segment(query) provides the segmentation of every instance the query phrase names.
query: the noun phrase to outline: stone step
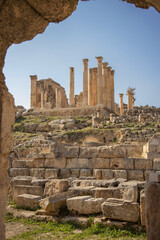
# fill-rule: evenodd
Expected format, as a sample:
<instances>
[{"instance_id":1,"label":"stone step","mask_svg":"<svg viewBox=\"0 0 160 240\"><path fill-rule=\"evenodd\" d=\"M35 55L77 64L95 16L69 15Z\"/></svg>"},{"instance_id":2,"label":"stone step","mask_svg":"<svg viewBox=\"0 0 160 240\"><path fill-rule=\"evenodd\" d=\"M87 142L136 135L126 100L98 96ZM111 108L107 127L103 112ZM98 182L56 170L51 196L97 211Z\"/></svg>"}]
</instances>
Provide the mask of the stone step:
<instances>
[{"instance_id":1,"label":"stone step","mask_svg":"<svg viewBox=\"0 0 160 240\"><path fill-rule=\"evenodd\" d=\"M96 187L92 186L84 187L78 186L80 187L76 186L78 187L72 187L68 189L68 191L79 196L82 196L91 195L91 191Z\"/></svg>"},{"instance_id":2,"label":"stone step","mask_svg":"<svg viewBox=\"0 0 160 240\"><path fill-rule=\"evenodd\" d=\"M37 195L25 194L20 194L22 195L18 195L16 200L16 204L18 207L22 207L37 208L39 207L39 202L41 201L42 197Z\"/></svg>"},{"instance_id":3,"label":"stone step","mask_svg":"<svg viewBox=\"0 0 160 240\"><path fill-rule=\"evenodd\" d=\"M122 198L121 189L119 188L108 187L110 188L95 187L97 188L93 188L91 191L92 196L95 198L102 198L106 199L111 198L117 198L121 199Z\"/></svg>"},{"instance_id":4,"label":"stone step","mask_svg":"<svg viewBox=\"0 0 160 240\"><path fill-rule=\"evenodd\" d=\"M44 188L40 186L19 185L15 185L14 187L13 196L13 200L16 201L18 195L26 194L37 195L43 197L44 195Z\"/></svg>"},{"instance_id":5,"label":"stone step","mask_svg":"<svg viewBox=\"0 0 160 240\"><path fill-rule=\"evenodd\" d=\"M12 168L26 168L27 167L26 164L26 160L13 160L12 163Z\"/></svg>"},{"instance_id":6,"label":"stone step","mask_svg":"<svg viewBox=\"0 0 160 240\"><path fill-rule=\"evenodd\" d=\"M31 185L31 183L33 179L32 177L28 176L21 176L23 177L19 176L17 177L13 177L10 182L11 186L20 185Z\"/></svg>"},{"instance_id":7,"label":"stone step","mask_svg":"<svg viewBox=\"0 0 160 240\"><path fill-rule=\"evenodd\" d=\"M28 168L11 168L9 171L9 173L10 177L23 176L29 176L30 174L30 172Z\"/></svg>"}]
</instances>

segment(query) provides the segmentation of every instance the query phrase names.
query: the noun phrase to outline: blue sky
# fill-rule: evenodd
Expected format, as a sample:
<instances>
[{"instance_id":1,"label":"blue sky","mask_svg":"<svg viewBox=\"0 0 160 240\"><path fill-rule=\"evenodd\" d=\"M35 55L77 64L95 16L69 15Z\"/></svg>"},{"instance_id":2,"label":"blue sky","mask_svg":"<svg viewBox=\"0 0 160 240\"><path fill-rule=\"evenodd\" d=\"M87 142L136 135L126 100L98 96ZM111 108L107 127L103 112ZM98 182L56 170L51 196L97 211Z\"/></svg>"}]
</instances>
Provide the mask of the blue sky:
<instances>
[{"instance_id":1,"label":"blue sky","mask_svg":"<svg viewBox=\"0 0 160 240\"><path fill-rule=\"evenodd\" d=\"M47 28L44 33L36 36L33 40L24 42L24 43L11 46L7 53L5 66L3 70L9 90L14 96L16 105L22 105L29 109L30 103L30 80L29 75L38 75L38 79L51 78L65 87L68 96L69 86L69 67L75 67L75 94L78 94L83 88L83 69L82 58L89 58L89 67L97 67L96 56L103 56L104 60L108 62L115 71L115 100L119 103L119 92L124 93L124 102L127 102L126 91L128 87L136 87L136 105L148 105L160 106L160 15L155 9L151 8L148 10L141 9L134 6L118 0L92 0L88 2L79 2L77 9L68 19L58 24L51 23Z\"/></svg>"}]
</instances>

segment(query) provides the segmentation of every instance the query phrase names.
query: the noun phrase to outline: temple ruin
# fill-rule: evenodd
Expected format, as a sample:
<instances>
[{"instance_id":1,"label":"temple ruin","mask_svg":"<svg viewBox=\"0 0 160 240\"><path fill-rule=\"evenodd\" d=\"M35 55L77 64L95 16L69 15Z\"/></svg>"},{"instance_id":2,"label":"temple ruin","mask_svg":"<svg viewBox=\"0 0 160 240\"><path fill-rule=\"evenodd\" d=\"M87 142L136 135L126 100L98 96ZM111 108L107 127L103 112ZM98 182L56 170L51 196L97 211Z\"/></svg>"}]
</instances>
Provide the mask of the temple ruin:
<instances>
[{"instance_id":1,"label":"temple ruin","mask_svg":"<svg viewBox=\"0 0 160 240\"><path fill-rule=\"evenodd\" d=\"M31 80L31 108L38 109L51 109L56 108L79 107L91 107L95 106L99 107L103 106L106 107L115 113L114 87L114 72L110 66L109 68L107 62L102 63L103 57L97 57L98 66L94 68L88 68L88 59L83 59L83 91L79 95L75 95L74 92L75 79L74 76L74 68L70 66L69 87L69 103L65 93L65 89L57 83L51 79L39 80L37 82L37 75L30 76Z\"/></svg>"}]
</instances>

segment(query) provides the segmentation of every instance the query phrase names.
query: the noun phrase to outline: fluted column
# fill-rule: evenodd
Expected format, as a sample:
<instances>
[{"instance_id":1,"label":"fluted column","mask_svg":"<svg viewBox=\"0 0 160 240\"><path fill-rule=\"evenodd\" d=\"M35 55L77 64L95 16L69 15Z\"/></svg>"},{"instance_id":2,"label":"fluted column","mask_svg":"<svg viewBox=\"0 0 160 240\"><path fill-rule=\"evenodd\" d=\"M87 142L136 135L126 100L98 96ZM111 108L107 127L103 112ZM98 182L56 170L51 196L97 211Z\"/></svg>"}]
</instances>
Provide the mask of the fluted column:
<instances>
[{"instance_id":1,"label":"fluted column","mask_svg":"<svg viewBox=\"0 0 160 240\"><path fill-rule=\"evenodd\" d=\"M30 100L31 98L30 105L31 109L33 106L33 108L37 108L37 75L32 75L30 76L31 82L31 94L30 98L31 96Z\"/></svg>"},{"instance_id":2,"label":"fluted column","mask_svg":"<svg viewBox=\"0 0 160 240\"><path fill-rule=\"evenodd\" d=\"M44 94L44 90L42 90L41 93L41 109L44 109L45 107L45 103Z\"/></svg>"},{"instance_id":3,"label":"fluted column","mask_svg":"<svg viewBox=\"0 0 160 240\"><path fill-rule=\"evenodd\" d=\"M88 106L88 59L84 59L82 60L83 62L83 106Z\"/></svg>"},{"instance_id":4,"label":"fluted column","mask_svg":"<svg viewBox=\"0 0 160 240\"><path fill-rule=\"evenodd\" d=\"M94 95L93 88L94 90L93 81L93 68L91 68L89 69L88 84L88 104L89 106L93 106L94 102L93 104L94 98L93 100L94 96L93 93Z\"/></svg>"},{"instance_id":5,"label":"fluted column","mask_svg":"<svg viewBox=\"0 0 160 240\"><path fill-rule=\"evenodd\" d=\"M103 57L96 57L97 61L98 68L97 73L97 104L98 106L102 106L103 104L103 85L102 70L102 63Z\"/></svg>"},{"instance_id":6,"label":"fluted column","mask_svg":"<svg viewBox=\"0 0 160 240\"><path fill-rule=\"evenodd\" d=\"M131 110L132 110L132 95L130 91L127 91L128 100L128 104L127 107L128 111Z\"/></svg>"},{"instance_id":7,"label":"fluted column","mask_svg":"<svg viewBox=\"0 0 160 240\"><path fill-rule=\"evenodd\" d=\"M108 98L107 96L108 101L107 99L108 105L107 103L109 109L110 108L111 110L111 67L107 67L108 73L108 93L107 91Z\"/></svg>"},{"instance_id":8,"label":"fluted column","mask_svg":"<svg viewBox=\"0 0 160 240\"><path fill-rule=\"evenodd\" d=\"M70 67L70 72L69 87L69 102L70 106L74 107L75 106L74 91L74 68L72 67Z\"/></svg>"},{"instance_id":9,"label":"fluted column","mask_svg":"<svg viewBox=\"0 0 160 240\"><path fill-rule=\"evenodd\" d=\"M58 88L56 88L56 108L61 108L61 90Z\"/></svg>"},{"instance_id":10,"label":"fluted column","mask_svg":"<svg viewBox=\"0 0 160 240\"><path fill-rule=\"evenodd\" d=\"M124 111L123 104L123 98L124 94L120 93L122 94L119 94L120 98L120 115L122 116Z\"/></svg>"},{"instance_id":11,"label":"fluted column","mask_svg":"<svg viewBox=\"0 0 160 240\"><path fill-rule=\"evenodd\" d=\"M115 71L113 69L111 72L111 108L114 112L115 110L115 102L114 89L114 75Z\"/></svg>"},{"instance_id":12,"label":"fluted column","mask_svg":"<svg viewBox=\"0 0 160 240\"><path fill-rule=\"evenodd\" d=\"M107 91L108 85L107 81L108 83L108 74L107 67L108 63L107 62L103 62L105 63L102 63L102 70L103 84L103 89L102 87L103 95L103 103L106 107L107 105L107 96L108 92Z\"/></svg>"}]
</instances>

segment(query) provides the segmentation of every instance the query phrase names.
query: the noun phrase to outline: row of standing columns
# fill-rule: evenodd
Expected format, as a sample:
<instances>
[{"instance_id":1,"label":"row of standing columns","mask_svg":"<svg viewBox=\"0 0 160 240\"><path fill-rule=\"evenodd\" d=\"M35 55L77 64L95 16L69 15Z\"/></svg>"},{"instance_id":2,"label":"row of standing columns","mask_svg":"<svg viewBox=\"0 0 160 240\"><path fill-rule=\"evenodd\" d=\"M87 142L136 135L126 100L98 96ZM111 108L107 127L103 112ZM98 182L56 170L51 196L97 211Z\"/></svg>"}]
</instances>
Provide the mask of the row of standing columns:
<instances>
[{"instance_id":1,"label":"row of standing columns","mask_svg":"<svg viewBox=\"0 0 160 240\"><path fill-rule=\"evenodd\" d=\"M96 57L98 67L96 68L90 68L88 72L88 59L83 59L83 105L84 107L89 106L106 106L112 110L114 111L115 110L114 89L114 72L115 71L111 70L111 67L107 67L109 63L102 63L103 59L103 57ZM70 68L70 73L69 94L69 103L71 107L75 106L74 93L74 68Z\"/></svg>"},{"instance_id":2,"label":"row of standing columns","mask_svg":"<svg viewBox=\"0 0 160 240\"><path fill-rule=\"evenodd\" d=\"M134 102L134 96L133 98L134 94L135 93L128 91L127 90L128 102L127 109L128 111L133 110ZM123 98L124 94L120 93L119 95L120 97L120 115L122 116L124 113L124 109Z\"/></svg>"}]
</instances>

